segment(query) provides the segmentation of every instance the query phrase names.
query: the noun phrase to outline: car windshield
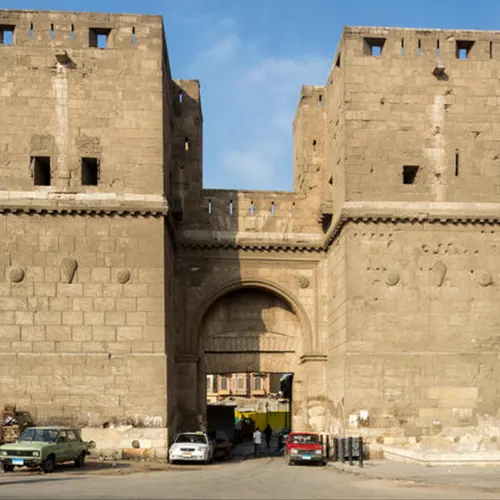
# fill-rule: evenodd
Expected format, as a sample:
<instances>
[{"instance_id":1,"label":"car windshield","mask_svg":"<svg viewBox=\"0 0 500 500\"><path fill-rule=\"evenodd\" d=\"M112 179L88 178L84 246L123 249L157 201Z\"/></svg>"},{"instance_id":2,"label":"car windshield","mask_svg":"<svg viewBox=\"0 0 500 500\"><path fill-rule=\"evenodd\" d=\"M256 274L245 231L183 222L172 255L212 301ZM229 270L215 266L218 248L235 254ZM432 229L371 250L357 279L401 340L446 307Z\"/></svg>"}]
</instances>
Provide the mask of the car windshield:
<instances>
[{"instance_id":1,"label":"car windshield","mask_svg":"<svg viewBox=\"0 0 500 500\"><path fill-rule=\"evenodd\" d=\"M291 437L292 441L292 443L297 444L306 444L319 443L319 437L318 435L310 434L296 434Z\"/></svg>"},{"instance_id":2,"label":"car windshield","mask_svg":"<svg viewBox=\"0 0 500 500\"><path fill-rule=\"evenodd\" d=\"M181 434L177 437L175 442L178 443L188 443L207 444L207 440L205 435L201 434L190 434L184 433L186 434Z\"/></svg>"},{"instance_id":3,"label":"car windshield","mask_svg":"<svg viewBox=\"0 0 500 500\"><path fill-rule=\"evenodd\" d=\"M18 441L23 442L41 442L56 443L59 433L57 430L51 429L44 429L28 428L19 436Z\"/></svg>"}]
</instances>

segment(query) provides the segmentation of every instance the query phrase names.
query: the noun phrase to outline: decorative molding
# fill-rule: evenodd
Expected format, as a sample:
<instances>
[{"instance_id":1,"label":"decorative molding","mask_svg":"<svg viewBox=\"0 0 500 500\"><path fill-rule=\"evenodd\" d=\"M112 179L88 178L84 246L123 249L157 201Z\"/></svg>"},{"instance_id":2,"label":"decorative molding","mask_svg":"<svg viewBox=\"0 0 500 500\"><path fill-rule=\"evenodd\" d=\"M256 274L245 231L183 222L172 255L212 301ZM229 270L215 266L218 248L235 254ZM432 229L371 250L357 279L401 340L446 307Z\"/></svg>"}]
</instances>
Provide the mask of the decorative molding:
<instances>
[{"instance_id":1,"label":"decorative molding","mask_svg":"<svg viewBox=\"0 0 500 500\"><path fill-rule=\"evenodd\" d=\"M10 214L80 216L114 216L121 217L125 216L142 217L166 217L169 211L169 206L167 200L162 195L121 194L113 193L75 193L35 190L24 192L0 192L0 214Z\"/></svg>"},{"instance_id":2,"label":"decorative molding","mask_svg":"<svg viewBox=\"0 0 500 500\"><path fill-rule=\"evenodd\" d=\"M400 280L400 276L398 272L390 271L385 274L385 283L389 286L395 286Z\"/></svg>"},{"instance_id":3,"label":"decorative molding","mask_svg":"<svg viewBox=\"0 0 500 500\"><path fill-rule=\"evenodd\" d=\"M431 282L434 286L441 287L443 283L446 276L447 270L447 266L443 262L439 261L434 264L434 265L431 269Z\"/></svg>"},{"instance_id":4,"label":"decorative molding","mask_svg":"<svg viewBox=\"0 0 500 500\"><path fill-rule=\"evenodd\" d=\"M131 275L130 270L128 269L123 269L119 271L117 275L117 282L120 284L125 284L130 281Z\"/></svg>"},{"instance_id":5,"label":"decorative molding","mask_svg":"<svg viewBox=\"0 0 500 500\"><path fill-rule=\"evenodd\" d=\"M16 267L11 269L9 273L9 280L15 283L19 283L22 282L25 276L25 272L23 268L19 267Z\"/></svg>"},{"instance_id":6,"label":"decorative molding","mask_svg":"<svg viewBox=\"0 0 500 500\"><path fill-rule=\"evenodd\" d=\"M78 265L77 260L71 257L66 257L61 261L62 278L64 282L69 284L73 282L72 281L76 272Z\"/></svg>"},{"instance_id":7,"label":"decorative molding","mask_svg":"<svg viewBox=\"0 0 500 500\"><path fill-rule=\"evenodd\" d=\"M307 276L301 275L300 274L297 278L297 282L299 287L303 289L304 289L308 288L310 284L310 280Z\"/></svg>"},{"instance_id":8,"label":"decorative molding","mask_svg":"<svg viewBox=\"0 0 500 500\"><path fill-rule=\"evenodd\" d=\"M477 277L477 281L480 286L485 287L489 286L493 283L493 279L492 274L486 271L483 271L478 273Z\"/></svg>"}]
</instances>

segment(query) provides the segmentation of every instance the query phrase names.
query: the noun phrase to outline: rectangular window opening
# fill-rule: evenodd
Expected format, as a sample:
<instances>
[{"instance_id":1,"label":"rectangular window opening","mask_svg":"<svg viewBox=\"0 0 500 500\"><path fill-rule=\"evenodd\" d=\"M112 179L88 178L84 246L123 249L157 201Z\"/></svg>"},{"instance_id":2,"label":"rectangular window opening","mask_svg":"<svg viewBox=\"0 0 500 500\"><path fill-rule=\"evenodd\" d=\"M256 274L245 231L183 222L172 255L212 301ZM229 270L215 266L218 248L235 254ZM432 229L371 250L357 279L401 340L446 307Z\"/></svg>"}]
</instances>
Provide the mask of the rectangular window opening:
<instances>
[{"instance_id":1,"label":"rectangular window opening","mask_svg":"<svg viewBox=\"0 0 500 500\"><path fill-rule=\"evenodd\" d=\"M97 186L99 179L99 169L100 163L98 158L93 158L85 157L81 159L81 179L82 185L87 186Z\"/></svg>"},{"instance_id":2,"label":"rectangular window opening","mask_svg":"<svg viewBox=\"0 0 500 500\"><path fill-rule=\"evenodd\" d=\"M341 66L341 54L339 54L336 60L335 66L340 68Z\"/></svg>"},{"instance_id":3,"label":"rectangular window opening","mask_svg":"<svg viewBox=\"0 0 500 500\"><path fill-rule=\"evenodd\" d=\"M437 40L436 45L436 57L440 58L440 42L441 41Z\"/></svg>"},{"instance_id":4,"label":"rectangular window opening","mask_svg":"<svg viewBox=\"0 0 500 500\"><path fill-rule=\"evenodd\" d=\"M211 215L212 213L212 202L209 198L208 203L208 214Z\"/></svg>"},{"instance_id":5,"label":"rectangular window opening","mask_svg":"<svg viewBox=\"0 0 500 500\"><path fill-rule=\"evenodd\" d=\"M493 43L491 40L489 43L489 58L492 59L493 57Z\"/></svg>"},{"instance_id":6,"label":"rectangular window opening","mask_svg":"<svg viewBox=\"0 0 500 500\"><path fill-rule=\"evenodd\" d=\"M275 204L273 201L271 204L271 215L274 216L275 214Z\"/></svg>"},{"instance_id":7,"label":"rectangular window opening","mask_svg":"<svg viewBox=\"0 0 500 500\"><path fill-rule=\"evenodd\" d=\"M418 171L420 166L406 165L404 166L403 167L403 184L410 185L410 184L414 184L416 180Z\"/></svg>"},{"instance_id":8,"label":"rectangular window opening","mask_svg":"<svg viewBox=\"0 0 500 500\"><path fill-rule=\"evenodd\" d=\"M471 41L457 40L456 43L456 58L458 59L465 60L469 58L470 54L470 52L475 42Z\"/></svg>"},{"instance_id":9,"label":"rectangular window opening","mask_svg":"<svg viewBox=\"0 0 500 500\"><path fill-rule=\"evenodd\" d=\"M459 174L459 151L456 151L455 154L455 176L457 177Z\"/></svg>"},{"instance_id":10,"label":"rectangular window opening","mask_svg":"<svg viewBox=\"0 0 500 500\"><path fill-rule=\"evenodd\" d=\"M71 39L74 40L75 38L75 31L74 24L71 24Z\"/></svg>"},{"instance_id":11,"label":"rectangular window opening","mask_svg":"<svg viewBox=\"0 0 500 500\"><path fill-rule=\"evenodd\" d=\"M50 39L53 40L54 40L55 36L54 28L54 24L51 24L50 27Z\"/></svg>"},{"instance_id":12,"label":"rectangular window opening","mask_svg":"<svg viewBox=\"0 0 500 500\"><path fill-rule=\"evenodd\" d=\"M254 215L255 211L254 203L255 202L251 201L250 206L250 215Z\"/></svg>"},{"instance_id":13,"label":"rectangular window opening","mask_svg":"<svg viewBox=\"0 0 500 500\"><path fill-rule=\"evenodd\" d=\"M11 25L0 25L0 45L13 45L14 43L14 30L15 26Z\"/></svg>"},{"instance_id":14,"label":"rectangular window opening","mask_svg":"<svg viewBox=\"0 0 500 500\"><path fill-rule=\"evenodd\" d=\"M229 215L232 216L233 214L233 202L231 199L229 202Z\"/></svg>"},{"instance_id":15,"label":"rectangular window opening","mask_svg":"<svg viewBox=\"0 0 500 500\"><path fill-rule=\"evenodd\" d=\"M35 186L51 186L51 176L50 157L34 156L36 157L31 157L31 165L33 176Z\"/></svg>"},{"instance_id":16,"label":"rectangular window opening","mask_svg":"<svg viewBox=\"0 0 500 500\"><path fill-rule=\"evenodd\" d=\"M136 44L136 36L135 27L132 27L132 44Z\"/></svg>"},{"instance_id":17,"label":"rectangular window opening","mask_svg":"<svg viewBox=\"0 0 500 500\"><path fill-rule=\"evenodd\" d=\"M404 41L404 39L401 39L400 55L403 56L404 56L405 52Z\"/></svg>"},{"instance_id":18,"label":"rectangular window opening","mask_svg":"<svg viewBox=\"0 0 500 500\"><path fill-rule=\"evenodd\" d=\"M105 49L109 47L109 37L112 29L104 28L89 28L89 47L93 47L101 49Z\"/></svg>"},{"instance_id":19,"label":"rectangular window opening","mask_svg":"<svg viewBox=\"0 0 500 500\"><path fill-rule=\"evenodd\" d=\"M365 36L364 41L364 51L365 55L369 55L378 57L382 55L383 48L386 40L385 38L370 38L372 37L366 38Z\"/></svg>"},{"instance_id":20,"label":"rectangular window opening","mask_svg":"<svg viewBox=\"0 0 500 500\"><path fill-rule=\"evenodd\" d=\"M188 137L185 137L184 144L185 153L186 152L188 152L190 148L190 145Z\"/></svg>"},{"instance_id":21,"label":"rectangular window opening","mask_svg":"<svg viewBox=\"0 0 500 500\"><path fill-rule=\"evenodd\" d=\"M182 104L183 100L183 94L182 90L180 90L178 95L179 103L180 104Z\"/></svg>"},{"instance_id":22,"label":"rectangular window opening","mask_svg":"<svg viewBox=\"0 0 500 500\"><path fill-rule=\"evenodd\" d=\"M322 109L323 105L323 101L322 97L324 97L320 94L318 97L318 106L320 110Z\"/></svg>"},{"instance_id":23,"label":"rectangular window opening","mask_svg":"<svg viewBox=\"0 0 500 500\"><path fill-rule=\"evenodd\" d=\"M422 46L421 41L422 40L418 39L417 51L417 55L420 56L421 56L422 52Z\"/></svg>"},{"instance_id":24,"label":"rectangular window opening","mask_svg":"<svg viewBox=\"0 0 500 500\"><path fill-rule=\"evenodd\" d=\"M32 23L30 23L30 29L29 33L30 39L33 39L34 37L34 24Z\"/></svg>"}]
</instances>

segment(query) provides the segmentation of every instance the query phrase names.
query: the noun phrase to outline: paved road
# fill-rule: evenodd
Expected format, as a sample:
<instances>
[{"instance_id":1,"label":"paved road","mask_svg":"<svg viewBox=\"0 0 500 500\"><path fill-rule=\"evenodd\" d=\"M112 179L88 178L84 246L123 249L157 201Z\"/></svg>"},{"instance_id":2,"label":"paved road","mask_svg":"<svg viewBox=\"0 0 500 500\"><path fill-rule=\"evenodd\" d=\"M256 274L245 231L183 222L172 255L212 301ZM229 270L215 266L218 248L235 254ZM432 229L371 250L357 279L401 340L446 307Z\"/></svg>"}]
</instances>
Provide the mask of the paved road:
<instances>
[{"instance_id":1,"label":"paved road","mask_svg":"<svg viewBox=\"0 0 500 500\"><path fill-rule=\"evenodd\" d=\"M47 475L17 472L0 475L0 498L74 499L96 499L100 498L117 499L256 499L333 499L337 498L392 499L498 498L498 493L445 486L418 485L386 480L376 480L340 473L331 467L297 466L286 466L282 458L262 458L201 467L180 467L162 472L136 473L128 475L103 475L66 470Z\"/></svg>"}]
</instances>

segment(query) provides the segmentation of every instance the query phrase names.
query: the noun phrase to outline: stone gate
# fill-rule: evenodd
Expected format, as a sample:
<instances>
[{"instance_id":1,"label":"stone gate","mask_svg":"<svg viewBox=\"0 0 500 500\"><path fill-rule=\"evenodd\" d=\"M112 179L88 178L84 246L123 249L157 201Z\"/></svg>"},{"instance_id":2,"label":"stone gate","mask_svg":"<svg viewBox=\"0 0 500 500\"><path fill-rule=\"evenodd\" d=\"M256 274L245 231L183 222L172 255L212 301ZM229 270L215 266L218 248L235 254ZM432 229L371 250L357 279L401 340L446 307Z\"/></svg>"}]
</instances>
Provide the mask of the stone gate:
<instances>
[{"instance_id":1,"label":"stone gate","mask_svg":"<svg viewBox=\"0 0 500 500\"><path fill-rule=\"evenodd\" d=\"M498 169L499 33L483 32L345 27L326 85L302 87L294 124L294 192L275 192L202 189L202 117L198 81L172 80L161 17L1 10L0 15L0 319L0 401L15 403L41 423L69 423L95 429L126 425L162 442L168 432L197 425L204 419L206 371L260 370L294 372L293 428L338 433L361 433L371 439L415 439L432 434L454 439L469 432L492 444L499 428L498 339L500 177Z\"/></svg>"}]
</instances>

